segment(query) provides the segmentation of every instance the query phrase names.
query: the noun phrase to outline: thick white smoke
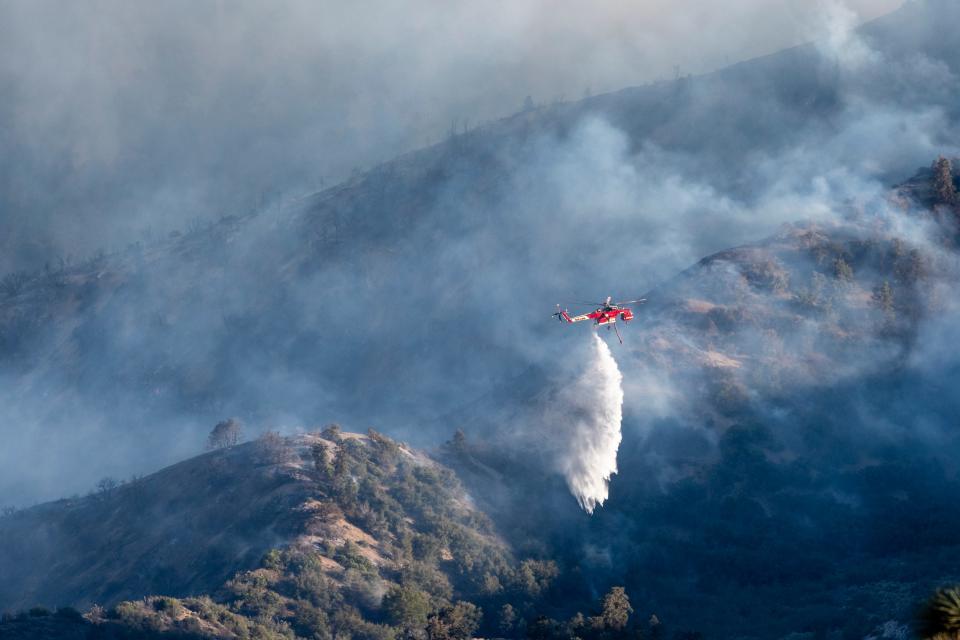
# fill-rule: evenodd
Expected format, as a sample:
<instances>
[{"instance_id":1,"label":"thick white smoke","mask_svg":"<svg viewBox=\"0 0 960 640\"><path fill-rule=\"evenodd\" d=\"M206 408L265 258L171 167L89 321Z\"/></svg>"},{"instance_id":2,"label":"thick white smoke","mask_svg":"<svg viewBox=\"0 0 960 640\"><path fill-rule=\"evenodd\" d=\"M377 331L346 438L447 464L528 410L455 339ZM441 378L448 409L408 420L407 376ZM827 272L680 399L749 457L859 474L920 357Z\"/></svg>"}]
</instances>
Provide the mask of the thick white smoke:
<instances>
[{"instance_id":1,"label":"thick white smoke","mask_svg":"<svg viewBox=\"0 0 960 640\"><path fill-rule=\"evenodd\" d=\"M557 401L551 409L550 423L552 429L560 430L556 441L561 449L558 457L559 469L563 474L571 491L585 511L592 513L597 505L602 505L607 498L610 477L617 472L617 453L621 438L621 427L623 395L621 372L607 344L594 333L591 352L586 368L572 384L566 387L558 394Z\"/></svg>"}]
</instances>

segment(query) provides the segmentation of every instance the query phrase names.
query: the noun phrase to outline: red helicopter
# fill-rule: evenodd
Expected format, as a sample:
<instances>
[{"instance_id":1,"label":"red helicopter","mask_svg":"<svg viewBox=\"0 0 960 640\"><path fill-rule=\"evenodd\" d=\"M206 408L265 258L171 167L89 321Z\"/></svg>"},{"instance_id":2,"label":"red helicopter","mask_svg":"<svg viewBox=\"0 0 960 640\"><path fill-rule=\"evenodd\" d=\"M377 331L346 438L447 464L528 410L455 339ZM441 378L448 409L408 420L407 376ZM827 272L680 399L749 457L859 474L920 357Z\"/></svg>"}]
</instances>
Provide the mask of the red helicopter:
<instances>
[{"instance_id":1,"label":"red helicopter","mask_svg":"<svg viewBox=\"0 0 960 640\"><path fill-rule=\"evenodd\" d=\"M607 297L604 303L571 303L586 306L597 306L595 311L571 317L565 309L561 311L559 303L557 307L558 311L552 315L562 322L575 323L593 319L597 326L604 326L613 327L621 344L623 340L616 325L618 318L627 323L635 317L632 311L624 305L645 303L647 299L641 299L622 302L612 302L612 297Z\"/></svg>"}]
</instances>

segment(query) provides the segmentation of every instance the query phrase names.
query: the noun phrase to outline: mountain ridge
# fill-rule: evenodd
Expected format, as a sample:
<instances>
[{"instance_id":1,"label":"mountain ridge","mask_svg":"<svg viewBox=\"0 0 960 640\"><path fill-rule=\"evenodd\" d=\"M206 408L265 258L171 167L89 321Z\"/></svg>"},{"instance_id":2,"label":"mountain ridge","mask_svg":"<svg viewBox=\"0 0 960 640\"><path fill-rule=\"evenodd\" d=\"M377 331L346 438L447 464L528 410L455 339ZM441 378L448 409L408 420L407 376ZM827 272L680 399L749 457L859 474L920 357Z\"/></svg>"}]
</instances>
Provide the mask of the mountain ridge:
<instances>
[{"instance_id":1,"label":"mountain ridge","mask_svg":"<svg viewBox=\"0 0 960 640\"><path fill-rule=\"evenodd\" d=\"M395 567L387 547L389 538L378 539L347 521L334 498L317 498L316 460L332 465L341 446L376 448L381 442L416 468L443 470L425 455L385 439L374 431L371 436L331 431L326 439L318 433L284 437L271 432L254 441L200 455L126 483L104 482L91 496L55 501L13 513L0 520L0 534L6 541L0 560L7 569L0 604L4 610L24 609L39 603L88 607L94 604L108 606L154 593L185 596L213 592L236 572L257 568L266 551L279 547L338 547L350 542L359 545L358 553L377 566ZM453 483L445 509L457 517L471 520L473 511L466 494L457 494ZM326 568L335 574L344 570L336 560L326 559ZM505 549L504 543L489 534L487 544Z\"/></svg>"}]
</instances>

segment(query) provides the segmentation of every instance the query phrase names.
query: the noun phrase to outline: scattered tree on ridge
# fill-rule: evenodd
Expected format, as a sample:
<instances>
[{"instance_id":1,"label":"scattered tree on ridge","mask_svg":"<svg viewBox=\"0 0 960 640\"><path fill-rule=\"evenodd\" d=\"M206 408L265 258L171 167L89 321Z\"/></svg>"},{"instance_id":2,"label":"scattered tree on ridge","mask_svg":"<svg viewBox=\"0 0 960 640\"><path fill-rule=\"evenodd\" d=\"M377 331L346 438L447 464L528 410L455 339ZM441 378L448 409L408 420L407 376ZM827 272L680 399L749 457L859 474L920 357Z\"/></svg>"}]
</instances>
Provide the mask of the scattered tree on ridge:
<instances>
[{"instance_id":1,"label":"scattered tree on ridge","mask_svg":"<svg viewBox=\"0 0 960 640\"><path fill-rule=\"evenodd\" d=\"M934 174L933 181L933 185L935 204L953 206L958 204L958 199L956 187L953 178L952 165L950 160L941 156L934 162L933 169Z\"/></svg>"},{"instance_id":2,"label":"scattered tree on ridge","mask_svg":"<svg viewBox=\"0 0 960 640\"><path fill-rule=\"evenodd\" d=\"M208 437L207 449L219 449L235 445L239 442L241 433L241 425L239 421L233 417L215 424Z\"/></svg>"},{"instance_id":3,"label":"scattered tree on ridge","mask_svg":"<svg viewBox=\"0 0 960 640\"><path fill-rule=\"evenodd\" d=\"M894 296L892 288L889 281L885 281L875 289L872 298L874 303L883 313L888 320L892 320L895 315Z\"/></svg>"}]
</instances>

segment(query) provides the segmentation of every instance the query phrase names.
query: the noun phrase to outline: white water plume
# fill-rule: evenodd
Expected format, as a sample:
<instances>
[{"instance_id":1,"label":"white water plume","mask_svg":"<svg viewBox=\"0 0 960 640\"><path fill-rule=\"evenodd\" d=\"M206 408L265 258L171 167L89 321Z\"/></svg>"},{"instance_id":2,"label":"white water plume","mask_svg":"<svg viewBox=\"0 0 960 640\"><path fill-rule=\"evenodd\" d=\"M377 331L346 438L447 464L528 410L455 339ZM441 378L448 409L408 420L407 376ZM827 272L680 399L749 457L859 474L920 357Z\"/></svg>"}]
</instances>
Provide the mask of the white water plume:
<instances>
[{"instance_id":1,"label":"white water plume","mask_svg":"<svg viewBox=\"0 0 960 640\"><path fill-rule=\"evenodd\" d=\"M592 514L597 505L601 505L607 499L610 477L617 472L617 453L621 438L621 427L623 395L621 372L607 344L594 333L591 352L586 368L573 383L560 391L551 412L549 424L561 431L557 440L562 448L559 457L559 470L564 476L570 490L585 511Z\"/></svg>"}]
</instances>

